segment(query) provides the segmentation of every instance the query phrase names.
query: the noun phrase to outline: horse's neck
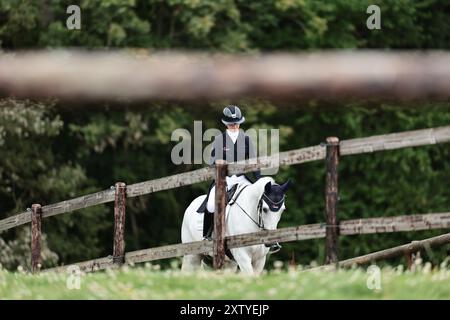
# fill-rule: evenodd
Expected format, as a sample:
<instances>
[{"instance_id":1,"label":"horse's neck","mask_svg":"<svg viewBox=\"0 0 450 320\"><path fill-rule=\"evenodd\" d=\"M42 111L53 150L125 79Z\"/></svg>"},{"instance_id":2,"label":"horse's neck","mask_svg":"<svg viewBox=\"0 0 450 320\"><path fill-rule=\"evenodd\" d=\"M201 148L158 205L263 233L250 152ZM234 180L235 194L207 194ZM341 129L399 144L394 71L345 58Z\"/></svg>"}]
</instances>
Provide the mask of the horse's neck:
<instances>
[{"instance_id":1,"label":"horse's neck","mask_svg":"<svg viewBox=\"0 0 450 320\"><path fill-rule=\"evenodd\" d=\"M231 207L229 212L230 218L228 227L231 233L231 234L244 233L251 232L260 230L257 224L258 222L258 202L261 197L264 190L253 184L246 187L238 198L235 204Z\"/></svg>"},{"instance_id":2,"label":"horse's neck","mask_svg":"<svg viewBox=\"0 0 450 320\"><path fill-rule=\"evenodd\" d=\"M241 197L241 201L248 209L252 211L252 215L257 217L257 210L258 203L262 196L264 192L265 185L269 182L274 183L273 178L269 177L263 177L253 184L249 185L242 193Z\"/></svg>"},{"instance_id":3,"label":"horse's neck","mask_svg":"<svg viewBox=\"0 0 450 320\"><path fill-rule=\"evenodd\" d=\"M245 188L248 189L242 192L240 203L239 203L241 207L245 209L249 215L253 218L257 217L257 210L258 202L262 195L262 192L261 192L252 185Z\"/></svg>"}]
</instances>

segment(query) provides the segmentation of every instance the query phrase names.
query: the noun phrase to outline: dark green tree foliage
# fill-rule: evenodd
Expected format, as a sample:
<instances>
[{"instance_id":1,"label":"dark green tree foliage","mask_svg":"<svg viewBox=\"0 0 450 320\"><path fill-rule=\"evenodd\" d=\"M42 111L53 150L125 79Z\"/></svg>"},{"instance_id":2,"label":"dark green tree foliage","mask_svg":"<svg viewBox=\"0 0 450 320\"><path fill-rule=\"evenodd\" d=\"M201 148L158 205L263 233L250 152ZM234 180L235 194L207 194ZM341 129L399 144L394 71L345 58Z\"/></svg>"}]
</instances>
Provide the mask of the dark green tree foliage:
<instances>
[{"instance_id":1,"label":"dark green tree foliage","mask_svg":"<svg viewBox=\"0 0 450 320\"><path fill-rule=\"evenodd\" d=\"M0 160L0 204L1 218L24 211L34 203L39 203L43 205L61 201L98 190L95 179L88 178L83 165L64 155L56 142L63 133L63 122L53 109L54 102L43 102L21 101L10 99L2 99L0 103L0 148L2 156ZM47 235L47 241L51 249L57 252L63 262L72 257L78 258L82 255L93 257L103 253L97 233L112 223L105 216L106 211L104 206L99 206L86 209L82 215L65 215L54 218L45 219L43 230ZM9 230L6 234L7 238L12 239L30 234L20 230L28 226ZM2 258L0 262L6 266L12 265L12 261L7 263ZM23 239L22 243L29 243L29 239ZM63 144L71 144L66 139Z\"/></svg>"},{"instance_id":2,"label":"dark green tree foliage","mask_svg":"<svg viewBox=\"0 0 450 320\"><path fill-rule=\"evenodd\" d=\"M450 103L432 103L396 104L377 101L331 102L316 101L289 105L281 105L259 100L229 101L195 105L166 103L154 103L137 106L127 105L120 109L106 105L73 107L57 101L23 101L5 98L0 104L0 218L22 212L33 203L49 204L108 188L119 180L129 184L195 169L200 165L173 165L169 157L176 141L171 141L171 134L175 128L185 128L193 132L193 120L203 120L203 129L222 128L219 118L224 103L240 103L247 119L244 128L280 128L280 151L318 144L331 135L343 139L447 125L450 121ZM450 46L449 2L435 0L370 1L352 0L323 1L305 0L255 1L233 0L133 0L77 1L81 8L82 30L66 29L67 8L73 1L0 0L0 46L5 51L18 49L71 47L94 48L196 49L231 52L290 51L329 48L437 48L446 49ZM449 211L449 144L344 157L340 161L340 191L339 216L341 220L356 218ZM57 262L53 252L59 256L59 263L68 263L107 255L112 253L113 213L112 204L107 204L43 220L43 229L46 235L48 266ZM180 242L180 230L183 213L188 204L207 189L208 182L196 185L129 199L127 203L126 249L131 250ZM287 208L279 227L324 221L324 193L325 165L322 161L280 169L275 178L280 182L292 177L294 184L288 195ZM346 258L397 245L443 231L340 237L341 257ZM0 263L11 269L23 264L28 235L24 230L27 226L2 233ZM305 263L312 260L323 261L324 240L287 243L275 258ZM366 7L378 3L382 12L382 30L368 30ZM444 248L435 250L426 257L437 263L447 254Z\"/></svg>"},{"instance_id":3,"label":"dark green tree foliage","mask_svg":"<svg viewBox=\"0 0 450 320\"><path fill-rule=\"evenodd\" d=\"M258 1L234 0L105 0L101 1L89 0L74 1L70 0L39 1L27 0L0 0L0 33L1 45L6 48L79 46L84 47L127 47L186 48L231 51L266 50L286 50L332 48L447 48L450 44L450 27L448 23L450 3L443 0L411 0L393 1L345 0L327 1L305 0L264 0ZM66 7L76 3L81 7L82 29L75 31L66 29ZM382 30L370 30L366 29L367 7L372 4L380 5L382 13Z\"/></svg>"}]
</instances>

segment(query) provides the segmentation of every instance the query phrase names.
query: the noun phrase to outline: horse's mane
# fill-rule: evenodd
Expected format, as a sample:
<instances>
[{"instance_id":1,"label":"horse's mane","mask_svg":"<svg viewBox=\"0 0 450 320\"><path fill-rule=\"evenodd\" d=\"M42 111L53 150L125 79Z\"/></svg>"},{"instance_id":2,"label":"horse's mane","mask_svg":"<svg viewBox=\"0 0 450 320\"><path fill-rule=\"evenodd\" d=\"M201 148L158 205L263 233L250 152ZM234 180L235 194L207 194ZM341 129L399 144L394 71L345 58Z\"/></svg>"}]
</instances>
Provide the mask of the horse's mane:
<instances>
[{"instance_id":1,"label":"horse's mane","mask_svg":"<svg viewBox=\"0 0 450 320\"><path fill-rule=\"evenodd\" d=\"M275 184L276 183L274 179L271 177L262 177L253 184L253 185L258 191L259 194L260 192L261 196L264 191L264 188L267 183L270 182L273 184Z\"/></svg>"}]
</instances>

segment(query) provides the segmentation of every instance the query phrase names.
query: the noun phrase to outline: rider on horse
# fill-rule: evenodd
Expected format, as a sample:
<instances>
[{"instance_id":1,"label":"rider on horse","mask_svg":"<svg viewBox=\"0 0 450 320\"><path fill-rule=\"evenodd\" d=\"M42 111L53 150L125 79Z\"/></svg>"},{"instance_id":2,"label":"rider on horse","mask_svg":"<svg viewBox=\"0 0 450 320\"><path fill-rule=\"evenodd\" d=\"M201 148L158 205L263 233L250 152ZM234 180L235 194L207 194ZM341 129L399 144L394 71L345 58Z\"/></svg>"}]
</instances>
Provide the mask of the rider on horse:
<instances>
[{"instance_id":1,"label":"rider on horse","mask_svg":"<svg viewBox=\"0 0 450 320\"><path fill-rule=\"evenodd\" d=\"M225 132L215 137L211 154L211 159L210 164L214 164L216 159L221 159L225 160L229 163L248 159L256 157L256 151L249 136L244 133L240 128L240 124L244 122L245 118L242 114L240 108L236 106L231 105L224 108L222 122L227 128ZM208 193L204 213L203 235L205 239L211 240L214 219L213 214L215 210L215 186L212 184ZM226 177L227 190L231 189L236 184L250 184L258 180L261 176L260 169L252 173L255 178L253 182L246 174L234 175L230 177ZM271 252L277 251L282 247L277 243L271 245Z\"/></svg>"}]
</instances>

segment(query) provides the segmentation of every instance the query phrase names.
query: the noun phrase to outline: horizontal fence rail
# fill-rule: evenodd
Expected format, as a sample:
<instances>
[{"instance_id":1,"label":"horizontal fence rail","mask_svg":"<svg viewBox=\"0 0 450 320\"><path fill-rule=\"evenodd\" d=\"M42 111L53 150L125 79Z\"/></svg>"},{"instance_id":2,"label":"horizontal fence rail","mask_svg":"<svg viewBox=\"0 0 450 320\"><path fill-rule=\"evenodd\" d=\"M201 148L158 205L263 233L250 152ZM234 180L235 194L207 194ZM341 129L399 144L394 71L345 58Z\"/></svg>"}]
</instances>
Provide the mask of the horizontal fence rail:
<instances>
[{"instance_id":1,"label":"horizontal fence rail","mask_svg":"<svg viewBox=\"0 0 450 320\"><path fill-rule=\"evenodd\" d=\"M178 187L185 186L193 184L210 180L214 178L215 173L215 169L211 166L184 173L174 175L162 178L156 179L134 184L128 186L127 193L127 197L132 197L139 196L155 192L160 191L171 189Z\"/></svg>"},{"instance_id":2,"label":"horizontal fence rail","mask_svg":"<svg viewBox=\"0 0 450 320\"><path fill-rule=\"evenodd\" d=\"M99 192L60 202L42 207L42 217L45 218L93 206L114 201L114 190L105 190ZM0 231L5 230L31 222L31 211L25 211L25 212L0 220Z\"/></svg>"},{"instance_id":3,"label":"horizontal fence rail","mask_svg":"<svg viewBox=\"0 0 450 320\"><path fill-rule=\"evenodd\" d=\"M166 100L232 99L246 97L295 99L360 97L365 98L429 99L450 97L450 54L445 52L419 52L333 51L322 53L244 55L214 55L183 53L159 53L146 55L121 52L87 52L61 51L36 51L27 53L5 54L0 55L0 95L30 98L47 97L80 101L111 100L125 101Z\"/></svg>"},{"instance_id":4,"label":"horizontal fence rail","mask_svg":"<svg viewBox=\"0 0 450 320\"><path fill-rule=\"evenodd\" d=\"M381 260L393 258L400 256L405 255L425 249L426 250L434 246L438 246L443 245L450 243L450 233L422 240L417 240L405 245L398 246L357 257L341 261L337 263L339 267L351 267L355 265L362 265L372 263ZM306 271L320 270L322 271L335 269L337 265L326 265L314 268L305 270Z\"/></svg>"},{"instance_id":5,"label":"horizontal fence rail","mask_svg":"<svg viewBox=\"0 0 450 320\"><path fill-rule=\"evenodd\" d=\"M340 155L343 156L412 147L437 144L450 142L450 126L410 131L340 141ZM228 164L229 175L250 172L259 169L267 169L279 166L287 166L325 159L326 146L319 145L282 152L274 155L259 158L253 163L242 161ZM206 167L201 169L129 185L126 192L127 197L133 197L193 184L214 179L215 167ZM114 189L106 190L53 204L42 207L42 217L44 218L100 204L114 201ZM25 212L0 220L0 231L8 229L31 222L31 212Z\"/></svg>"},{"instance_id":6,"label":"horizontal fence rail","mask_svg":"<svg viewBox=\"0 0 450 320\"><path fill-rule=\"evenodd\" d=\"M362 219L347 220L340 223L341 235L351 235L425 230L450 228L450 212L444 213L436 213ZM326 233L326 224L322 223L263 231L226 237L225 239L227 248L235 248L260 244L268 244L276 242L284 242L324 238ZM125 263L132 264L176 257L192 254L212 254L214 244L210 241L198 241L196 242L170 245L130 252L125 254ZM87 272L101 270L114 266L113 256L72 264L79 267L81 271ZM48 269L45 271L65 271L70 266L65 266Z\"/></svg>"},{"instance_id":7,"label":"horizontal fence rail","mask_svg":"<svg viewBox=\"0 0 450 320\"><path fill-rule=\"evenodd\" d=\"M340 155L342 156L374 152L379 151L399 149L409 147L431 145L450 142L450 126L444 126L435 128L425 129L396 133L346 140L342 140L340 143Z\"/></svg>"}]
</instances>

